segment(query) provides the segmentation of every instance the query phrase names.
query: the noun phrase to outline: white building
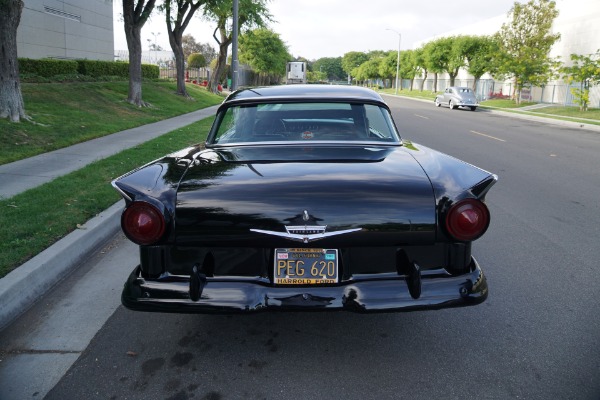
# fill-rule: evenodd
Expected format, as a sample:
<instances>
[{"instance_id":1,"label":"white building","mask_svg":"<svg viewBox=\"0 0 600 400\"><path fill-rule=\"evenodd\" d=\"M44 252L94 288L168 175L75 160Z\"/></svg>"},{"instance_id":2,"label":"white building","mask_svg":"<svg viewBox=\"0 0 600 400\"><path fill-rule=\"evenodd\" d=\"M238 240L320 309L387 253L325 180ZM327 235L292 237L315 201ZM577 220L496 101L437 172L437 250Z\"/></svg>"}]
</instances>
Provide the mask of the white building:
<instances>
[{"instance_id":1,"label":"white building","mask_svg":"<svg viewBox=\"0 0 600 400\"><path fill-rule=\"evenodd\" d=\"M24 0L24 7L17 33L17 50L19 58L35 58L86 59L112 61L114 57L113 12L113 0Z\"/></svg>"},{"instance_id":2,"label":"white building","mask_svg":"<svg viewBox=\"0 0 600 400\"><path fill-rule=\"evenodd\" d=\"M567 65L571 65L570 54L586 55L594 53L600 49L600 0L556 0L557 9L559 13L553 24L552 32L561 33L561 39L553 46L550 56L558 58ZM456 29L415 44L415 49L430 41L442 37L465 35L491 35L499 31L503 23L509 22L508 16L505 14ZM528 97L535 101L556 103L573 104L567 85L561 80L549 83L545 88L533 88ZM511 91L512 82L507 82L502 86L498 87L497 82L492 89L487 86L485 80L491 80L491 76L484 74L482 85L478 90L479 97L486 97L490 90L497 92L502 88L505 95ZM473 78L464 70L459 73L455 84L469 86ZM594 107L600 107L600 88L595 87L591 95L590 104ZM448 74L439 74L438 91L443 91L448 84ZM431 90L431 85L429 76L425 88Z\"/></svg>"}]
</instances>

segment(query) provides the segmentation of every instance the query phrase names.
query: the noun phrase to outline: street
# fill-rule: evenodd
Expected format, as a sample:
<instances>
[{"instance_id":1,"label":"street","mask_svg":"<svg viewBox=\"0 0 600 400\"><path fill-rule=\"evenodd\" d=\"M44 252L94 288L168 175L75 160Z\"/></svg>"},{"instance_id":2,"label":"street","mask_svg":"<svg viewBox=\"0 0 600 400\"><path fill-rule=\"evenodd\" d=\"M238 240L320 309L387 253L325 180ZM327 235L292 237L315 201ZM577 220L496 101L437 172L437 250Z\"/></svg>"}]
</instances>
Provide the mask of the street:
<instances>
[{"instance_id":1,"label":"street","mask_svg":"<svg viewBox=\"0 0 600 400\"><path fill-rule=\"evenodd\" d=\"M490 292L487 302L475 307L393 314L309 313L274 313L239 316L167 314L132 312L119 305L122 284L137 262L136 248L120 235L0 335L0 399L204 399L464 399L600 399L600 271L597 259L600 233L600 133L517 119L480 110L475 112L440 108L428 103L385 96L403 138L439 150L499 175L499 181L486 198L493 219L488 233L473 244L473 252L487 276Z\"/></svg>"}]
</instances>

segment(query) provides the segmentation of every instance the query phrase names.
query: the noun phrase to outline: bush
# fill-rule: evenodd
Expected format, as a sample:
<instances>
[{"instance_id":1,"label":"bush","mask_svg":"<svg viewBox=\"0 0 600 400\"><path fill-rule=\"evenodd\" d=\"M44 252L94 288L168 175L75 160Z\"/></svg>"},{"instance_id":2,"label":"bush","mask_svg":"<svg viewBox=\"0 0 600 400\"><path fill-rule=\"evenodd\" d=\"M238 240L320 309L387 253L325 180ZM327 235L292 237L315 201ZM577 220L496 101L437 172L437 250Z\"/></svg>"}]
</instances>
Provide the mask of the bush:
<instances>
[{"instance_id":1,"label":"bush","mask_svg":"<svg viewBox=\"0 0 600 400\"><path fill-rule=\"evenodd\" d=\"M190 68L202 68L206 67L206 59L204 55L200 53L193 53L189 55L187 60L189 69Z\"/></svg>"},{"instance_id":2,"label":"bush","mask_svg":"<svg viewBox=\"0 0 600 400\"><path fill-rule=\"evenodd\" d=\"M78 66L78 73L94 77L109 76L120 76L125 78L129 78L129 63L92 60L77 60ZM159 67L155 65L142 64L142 78L147 79L157 79L159 76Z\"/></svg>"},{"instance_id":3,"label":"bush","mask_svg":"<svg viewBox=\"0 0 600 400\"><path fill-rule=\"evenodd\" d=\"M129 63L93 60L67 60L45 59L27 59L23 58L19 60L19 69L21 78L29 82L42 81L44 80L35 78L53 78L52 81L79 81L116 80L115 77L129 79ZM142 64L142 79L159 79L159 67L155 65Z\"/></svg>"},{"instance_id":4,"label":"bush","mask_svg":"<svg viewBox=\"0 0 600 400\"><path fill-rule=\"evenodd\" d=\"M18 61L20 74L29 75L35 75L48 78L57 75L64 75L77 74L78 70L78 63L73 60L41 59L37 59L19 58Z\"/></svg>"}]
</instances>

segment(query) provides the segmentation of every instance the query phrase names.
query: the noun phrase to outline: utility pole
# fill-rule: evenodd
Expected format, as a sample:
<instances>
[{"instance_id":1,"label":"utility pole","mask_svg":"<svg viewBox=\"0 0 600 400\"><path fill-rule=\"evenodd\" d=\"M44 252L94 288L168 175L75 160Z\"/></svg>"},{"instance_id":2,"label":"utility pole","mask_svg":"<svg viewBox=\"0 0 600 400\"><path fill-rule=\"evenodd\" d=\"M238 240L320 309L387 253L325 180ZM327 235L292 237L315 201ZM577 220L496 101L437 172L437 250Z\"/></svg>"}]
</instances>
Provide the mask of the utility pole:
<instances>
[{"instance_id":1,"label":"utility pole","mask_svg":"<svg viewBox=\"0 0 600 400\"><path fill-rule=\"evenodd\" d=\"M395 92L396 96L398 94L399 74L400 56L401 38L401 34L394 30L389 28L385 30L388 30L394 32L399 35L398 36L398 49L397 58L396 73L395 88Z\"/></svg>"}]
</instances>

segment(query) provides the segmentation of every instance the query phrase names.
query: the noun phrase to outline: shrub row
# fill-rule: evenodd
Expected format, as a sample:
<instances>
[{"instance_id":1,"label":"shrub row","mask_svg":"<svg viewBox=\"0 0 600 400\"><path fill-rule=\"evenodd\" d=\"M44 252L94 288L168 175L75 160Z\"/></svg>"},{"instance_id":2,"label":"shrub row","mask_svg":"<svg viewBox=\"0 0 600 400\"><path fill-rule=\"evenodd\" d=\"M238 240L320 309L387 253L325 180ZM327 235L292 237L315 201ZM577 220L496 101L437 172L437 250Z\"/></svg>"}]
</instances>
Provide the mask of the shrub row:
<instances>
[{"instance_id":1,"label":"shrub row","mask_svg":"<svg viewBox=\"0 0 600 400\"><path fill-rule=\"evenodd\" d=\"M20 74L31 74L46 77L51 77L56 75L77 74L78 68L78 64L76 60L39 59L18 58Z\"/></svg>"},{"instance_id":2,"label":"shrub row","mask_svg":"<svg viewBox=\"0 0 600 400\"><path fill-rule=\"evenodd\" d=\"M129 78L129 63L92 60L68 60L46 59L33 59L19 58L19 70L21 75L35 75L48 78L58 75L74 75L78 74L96 78L104 76L117 76L125 78ZM159 76L159 67L155 65L142 64L142 78L149 79L157 79Z\"/></svg>"}]
</instances>

